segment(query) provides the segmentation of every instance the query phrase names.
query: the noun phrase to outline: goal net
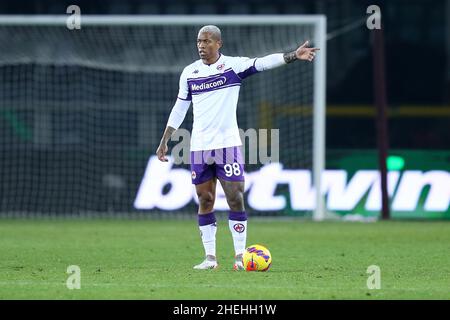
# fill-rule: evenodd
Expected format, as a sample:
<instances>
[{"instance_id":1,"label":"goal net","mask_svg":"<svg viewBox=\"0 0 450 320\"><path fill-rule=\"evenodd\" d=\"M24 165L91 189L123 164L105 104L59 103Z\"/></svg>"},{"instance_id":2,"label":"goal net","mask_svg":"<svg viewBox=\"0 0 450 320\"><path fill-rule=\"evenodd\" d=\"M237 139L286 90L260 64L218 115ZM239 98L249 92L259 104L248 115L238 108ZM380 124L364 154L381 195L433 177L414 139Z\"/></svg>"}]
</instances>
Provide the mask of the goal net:
<instances>
[{"instance_id":1,"label":"goal net","mask_svg":"<svg viewBox=\"0 0 450 320\"><path fill-rule=\"evenodd\" d=\"M2 215L41 215L126 214L137 213L147 215L195 214L197 197L191 184L189 163L159 163L154 155L178 91L178 79L183 68L197 59L196 40L198 29L205 24L215 24L221 29L223 41L222 53L229 56L260 57L272 53L292 51L307 39L321 50L313 63L299 62L257 74L244 80L238 105L238 123L243 135L246 165L246 208L252 215L304 215L321 219L324 211L320 193L314 192L321 182L320 173L324 167L325 47L325 17L318 16L81 16L81 29L67 29L65 16L0 16L0 123L0 211ZM219 184L215 210L226 211L228 207ZM181 128L189 132L193 121L191 107ZM178 142L172 141L168 148L174 148Z\"/></svg>"}]
</instances>

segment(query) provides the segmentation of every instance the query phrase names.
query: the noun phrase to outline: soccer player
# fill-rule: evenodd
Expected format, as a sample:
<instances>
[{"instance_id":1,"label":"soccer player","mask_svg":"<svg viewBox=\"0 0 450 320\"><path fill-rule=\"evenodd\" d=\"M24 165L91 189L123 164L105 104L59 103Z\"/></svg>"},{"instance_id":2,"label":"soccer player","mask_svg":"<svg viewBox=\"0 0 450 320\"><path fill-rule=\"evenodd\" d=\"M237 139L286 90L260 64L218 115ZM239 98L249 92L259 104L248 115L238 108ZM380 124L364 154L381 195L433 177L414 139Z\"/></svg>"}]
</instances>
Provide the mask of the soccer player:
<instances>
[{"instance_id":1,"label":"soccer player","mask_svg":"<svg viewBox=\"0 0 450 320\"><path fill-rule=\"evenodd\" d=\"M222 46L221 31L217 26L207 25L198 30L197 47L200 59L185 67L180 76L178 97L171 112L162 138L156 152L160 161L167 162L168 142L172 134L181 125L192 101L194 118L190 148L192 180L199 200L198 221L206 258L203 262L195 266L194 269L214 269L218 267L216 256L216 231L217 227L214 209L217 179L221 183L229 206L229 228L232 234L235 252L235 262L233 266L235 270L243 270L242 256L246 248L247 220L244 204L244 163L240 149L241 141L236 116L237 103L242 80L256 73L291 63L297 60L313 61L318 48L308 48L308 40L294 51L287 53L277 53L258 58L236 57L225 56L219 51Z\"/></svg>"}]
</instances>

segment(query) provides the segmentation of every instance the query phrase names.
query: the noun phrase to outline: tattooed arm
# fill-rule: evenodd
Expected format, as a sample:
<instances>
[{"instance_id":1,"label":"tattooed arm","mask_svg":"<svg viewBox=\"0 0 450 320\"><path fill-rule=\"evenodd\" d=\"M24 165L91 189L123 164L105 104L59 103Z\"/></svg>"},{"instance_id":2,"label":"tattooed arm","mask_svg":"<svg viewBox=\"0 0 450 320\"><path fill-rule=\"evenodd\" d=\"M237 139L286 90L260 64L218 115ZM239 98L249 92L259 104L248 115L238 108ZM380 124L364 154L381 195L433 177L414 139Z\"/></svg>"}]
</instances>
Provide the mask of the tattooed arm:
<instances>
[{"instance_id":1,"label":"tattooed arm","mask_svg":"<svg viewBox=\"0 0 450 320\"><path fill-rule=\"evenodd\" d=\"M269 55L261 58L257 58L254 65L257 71L262 71L275 68L286 64L291 63L297 60L306 60L311 62L314 58L316 53L315 52L320 48L309 48L308 46L309 42L307 41L294 51L287 53L278 53Z\"/></svg>"},{"instance_id":2,"label":"tattooed arm","mask_svg":"<svg viewBox=\"0 0 450 320\"><path fill-rule=\"evenodd\" d=\"M308 48L309 42L310 41L306 41L305 43L300 46L297 50L287 53L286 52L283 56L285 63L290 63L296 60L306 60L312 62L316 54L316 51L321 50L318 48Z\"/></svg>"}]
</instances>

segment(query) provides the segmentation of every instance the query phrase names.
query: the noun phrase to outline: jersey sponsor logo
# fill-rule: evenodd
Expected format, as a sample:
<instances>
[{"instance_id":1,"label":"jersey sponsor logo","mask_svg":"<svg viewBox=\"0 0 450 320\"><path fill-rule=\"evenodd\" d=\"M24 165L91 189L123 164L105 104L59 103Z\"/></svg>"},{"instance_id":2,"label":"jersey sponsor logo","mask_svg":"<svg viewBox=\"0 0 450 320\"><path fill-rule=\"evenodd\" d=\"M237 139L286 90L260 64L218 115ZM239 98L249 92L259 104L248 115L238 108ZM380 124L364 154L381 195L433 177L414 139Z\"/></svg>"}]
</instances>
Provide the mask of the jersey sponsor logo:
<instances>
[{"instance_id":1,"label":"jersey sponsor logo","mask_svg":"<svg viewBox=\"0 0 450 320\"><path fill-rule=\"evenodd\" d=\"M224 70L220 73L203 77L198 77L188 78L187 80L190 93L194 95L229 87L234 86L239 86L242 81L232 69Z\"/></svg>"},{"instance_id":2,"label":"jersey sponsor logo","mask_svg":"<svg viewBox=\"0 0 450 320\"><path fill-rule=\"evenodd\" d=\"M237 232L239 233L243 233L245 230L245 226L241 223L237 223L233 225L233 229Z\"/></svg>"},{"instance_id":3,"label":"jersey sponsor logo","mask_svg":"<svg viewBox=\"0 0 450 320\"><path fill-rule=\"evenodd\" d=\"M196 84L196 83L191 84L191 91L200 91L204 90L213 89L219 87L223 85L227 82L227 78L223 76L216 78L200 84Z\"/></svg>"},{"instance_id":4,"label":"jersey sponsor logo","mask_svg":"<svg viewBox=\"0 0 450 320\"><path fill-rule=\"evenodd\" d=\"M199 70L197 69L195 70L191 73L195 74L199 73Z\"/></svg>"}]
</instances>

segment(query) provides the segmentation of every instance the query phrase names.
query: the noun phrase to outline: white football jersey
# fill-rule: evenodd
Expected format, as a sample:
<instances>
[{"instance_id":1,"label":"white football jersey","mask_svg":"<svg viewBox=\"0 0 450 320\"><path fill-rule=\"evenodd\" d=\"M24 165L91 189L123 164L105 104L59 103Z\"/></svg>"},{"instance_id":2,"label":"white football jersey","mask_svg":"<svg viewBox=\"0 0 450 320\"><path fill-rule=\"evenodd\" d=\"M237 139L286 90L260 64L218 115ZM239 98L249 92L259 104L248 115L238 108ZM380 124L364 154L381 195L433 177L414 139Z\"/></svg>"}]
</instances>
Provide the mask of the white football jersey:
<instances>
[{"instance_id":1,"label":"white football jersey","mask_svg":"<svg viewBox=\"0 0 450 320\"><path fill-rule=\"evenodd\" d=\"M257 58L237 57L232 57L221 55L215 64L206 65L200 59L189 65L184 69L180 77L178 98L182 100L188 101L192 100L194 120L191 138L191 151L209 150L242 145L238 128L236 112L240 87L242 80L249 76L258 72L254 65Z\"/></svg>"}]
</instances>

